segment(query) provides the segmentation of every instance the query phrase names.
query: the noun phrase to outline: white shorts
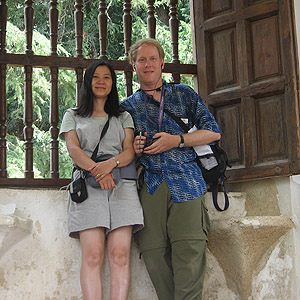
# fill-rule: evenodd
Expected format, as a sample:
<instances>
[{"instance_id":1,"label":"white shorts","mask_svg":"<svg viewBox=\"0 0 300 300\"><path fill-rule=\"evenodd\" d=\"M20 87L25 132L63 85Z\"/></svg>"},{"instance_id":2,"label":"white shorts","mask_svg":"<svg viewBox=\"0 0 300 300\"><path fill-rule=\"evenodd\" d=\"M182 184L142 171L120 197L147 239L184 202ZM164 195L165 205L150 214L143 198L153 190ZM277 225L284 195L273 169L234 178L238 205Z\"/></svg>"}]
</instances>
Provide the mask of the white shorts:
<instances>
[{"instance_id":1,"label":"white shorts","mask_svg":"<svg viewBox=\"0 0 300 300\"><path fill-rule=\"evenodd\" d=\"M68 218L69 236L75 238L79 238L79 232L91 228L102 227L106 228L106 233L123 226L133 226L133 232L137 232L138 230L142 229L144 224L142 207L141 206L136 187L136 180L131 180L121 179L117 186L117 188L109 190L103 190L99 188L93 188L87 184L88 199L81 203L75 203L69 198Z\"/></svg>"}]
</instances>

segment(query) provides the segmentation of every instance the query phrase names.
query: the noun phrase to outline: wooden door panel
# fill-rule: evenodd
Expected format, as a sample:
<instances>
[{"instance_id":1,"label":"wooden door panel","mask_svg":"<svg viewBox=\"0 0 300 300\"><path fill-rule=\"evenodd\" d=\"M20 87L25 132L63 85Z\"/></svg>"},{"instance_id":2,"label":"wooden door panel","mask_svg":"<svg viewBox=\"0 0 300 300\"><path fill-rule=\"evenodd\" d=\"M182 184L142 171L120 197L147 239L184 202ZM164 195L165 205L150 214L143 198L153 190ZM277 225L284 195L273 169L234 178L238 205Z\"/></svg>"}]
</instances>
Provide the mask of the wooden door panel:
<instances>
[{"instance_id":1,"label":"wooden door panel","mask_svg":"<svg viewBox=\"0 0 300 300\"><path fill-rule=\"evenodd\" d=\"M258 161L262 163L268 161L273 161L285 159L288 159L286 135L286 128L284 120L285 118L284 99L284 95L277 95L258 99L256 99L257 127L259 131L258 138Z\"/></svg>"},{"instance_id":2,"label":"wooden door panel","mask_svg":"<svg viewBox=\"0 0 300 300\"><path fill-rule=\"evenodd\" d=\"M207 7L206 12L207 18L210 18L220 14L227 13L232 10L233 10L233 5L232 0L212 0L210 1L204 1L207 3Z\"/></svg>"},{"instance_id":3,"label":"wooden door panel","mask_svg":"<svg viewBox=\"0 0 300 300\"><path fill-rule=\"evenodd\" d=\"M229 29L222 30L215 32L209 33L209 38L210 42L208 45L209 48L207 52L212 56L209 59L216 68L213 68L212 78L208 78L208 82L212 83L210 86L211 88L210 93L222 89L231 87L237 85L237 80L238 76L237 74L236 51L236 37L235 28L227 28Z\"/></svg>"},{"instance_id":4,"label":"wooden door panel","mask_svg":"<svg viewBox=\"0 0 300 300\"><path fill-rule=\"evenodd\" d=\"M255 103L253 97L250 96L246 97L242 97L241 101L241 105L242 111L241 116L243 127L242 135L243 139L242 143L244 147L244 156L245 154L244 167L247 169L252 167L250 166L255 166L258 162L258 149L257 145L258 141L257 133L257 123Z\"/></svg>"},{"instance_id":5,"label":"wooden door panel","mask_svg":"<svg viewBox=\"0 0 300 300\"><path fill-rule=\"evenodd\" d=\"M259 164L252 166L247 167L239 165L240 166L233 166L229 171L228 169L226 173L230 182L234 182L250 180L256 179L282 176L282 174L289 174L290 170L288 161L285 160L281 161L276 161L276 163L270 161L269 163Z\"/></svg>"},{"instance_id":6,"label":"wooden door panel","mask_svg":"<svg viewBox=\"0 0 300 300\"><path fill-rule=\"evenodd\" d=\"M248 0L248 4L249 6L257 4L264 2L267 2L264 0Z\"/></svg>"},{"instance_id":7,"label":"wooden door panel","mask_svg":"<svg viewBox=\"0 0 300 300\"><path fill-rule=\"evenodd\" d=\"M218 107L215 111L216 119L223 131L223 137L221 142L221 146L226 149L227 149L227 153L230 159L230 164L234 166L244 165L244 161L243 148L241 141L241 135L242 131L241 126L241 118L240 103L236 103L238 104L224 106L222 107Z\"/></svg>"},{"instance_id":8,"label":"wooden door panel","mask_svg":"<svg viewBox=\"0 0 300 300\"><path fill-rule=\"evenodd\" d=\"M297 70L297 59L295 52L293 30L294 25L291 0L237 0L233 1L211 0L204 1L192 1L192 11L194 15L195 49L195 56L197 63L199 94L205 99L208 106L215 116L223 133L221 144L227 152L233 168L227 171L231 181L235 181L274 176L284 176L300 173L299 132L299 104L297 88L298 75Z\"/></svg>"},{"instance_id":9,"label":"wooden door panel","mask_svg":"<svg viewBox=\"0 0 300 300\"><path fill-rule=\"evenodd\" d=\"M278 16L272 16L266 18L254 21L249 24L251 40L251 47L252 59L250 67L251 67L253 76L253 82L263 80L269 77L276 76L282 74L281 60L280 47L280 41L278 25Z\"/></svg>"}]
</instances>

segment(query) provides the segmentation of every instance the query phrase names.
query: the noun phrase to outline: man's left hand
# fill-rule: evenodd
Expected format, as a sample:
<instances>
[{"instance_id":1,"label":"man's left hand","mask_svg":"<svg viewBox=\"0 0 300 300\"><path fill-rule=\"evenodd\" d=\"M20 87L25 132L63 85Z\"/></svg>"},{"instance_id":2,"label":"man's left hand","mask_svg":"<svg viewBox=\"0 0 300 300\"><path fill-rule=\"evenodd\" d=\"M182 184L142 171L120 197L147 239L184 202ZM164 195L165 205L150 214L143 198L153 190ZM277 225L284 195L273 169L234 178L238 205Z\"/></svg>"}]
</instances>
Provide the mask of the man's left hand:
<instances>
[{"instance_id":1,"label":"man's left hand","mask_svg":"<svg viewBox=\"0 0 300 300\"><path fill-rule=\"evenodd\" d=\"M144 153L147 154L158 154L169 150L178 146L180 142L180 138L179 135L173 135L163 132L159 132L161 133L157 133L152 137L157 140L149 146L145 148L144 149Z\"/></svg>"}]
</instances>

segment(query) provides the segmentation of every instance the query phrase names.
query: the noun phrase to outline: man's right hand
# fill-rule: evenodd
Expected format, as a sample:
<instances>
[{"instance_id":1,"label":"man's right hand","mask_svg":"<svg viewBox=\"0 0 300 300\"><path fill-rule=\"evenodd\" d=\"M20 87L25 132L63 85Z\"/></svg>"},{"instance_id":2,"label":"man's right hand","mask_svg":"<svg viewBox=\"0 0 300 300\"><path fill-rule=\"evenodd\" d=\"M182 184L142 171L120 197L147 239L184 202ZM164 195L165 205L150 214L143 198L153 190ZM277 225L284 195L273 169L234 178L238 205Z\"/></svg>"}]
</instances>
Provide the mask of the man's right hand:
<instances>
[{"instance_id":1,"label":"man's right hand","mask_svg":"<svg viewBox=\"0 0 300 300\"><path fill-rule=\"evenodd\" d=\"M147 133L143 133L145 134L141 136L139 135L137 135L134 140L134 149L136 154L140 156L143 153L145 145L146 145L146 139Z\"/></svg>"}]
</instances>

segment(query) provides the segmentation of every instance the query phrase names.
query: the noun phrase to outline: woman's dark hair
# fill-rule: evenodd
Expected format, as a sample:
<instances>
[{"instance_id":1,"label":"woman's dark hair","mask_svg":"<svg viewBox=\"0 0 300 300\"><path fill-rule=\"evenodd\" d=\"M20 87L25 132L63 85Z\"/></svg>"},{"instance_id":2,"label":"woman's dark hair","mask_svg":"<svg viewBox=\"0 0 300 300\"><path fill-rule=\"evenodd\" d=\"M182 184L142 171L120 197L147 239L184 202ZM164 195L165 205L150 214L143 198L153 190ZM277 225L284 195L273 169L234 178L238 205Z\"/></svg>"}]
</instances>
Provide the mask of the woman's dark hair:
<instances>
[{"instance_id":1,"label":"woman's dark hair","mask_svg":"<svg viewBox=\"0 0 300 300\"><path fill-rule=\"evenodd\" d=\"M104 107L105 112L110 116L114 116L119 117L121 110L119 104L119 98L117 90L116 81L116 75L114 70L110 64L106 61L102 60L98 60L98 61L91 63L87 68L84 75L84 80L79 93L79 101L78 106L74 110L76 114L82 117L90 117L93 112L93 101L92 82L93 76L95 71L98 66L107 66L111 72L112 80L112 88Z\"/></svg>"}]
</instances>

